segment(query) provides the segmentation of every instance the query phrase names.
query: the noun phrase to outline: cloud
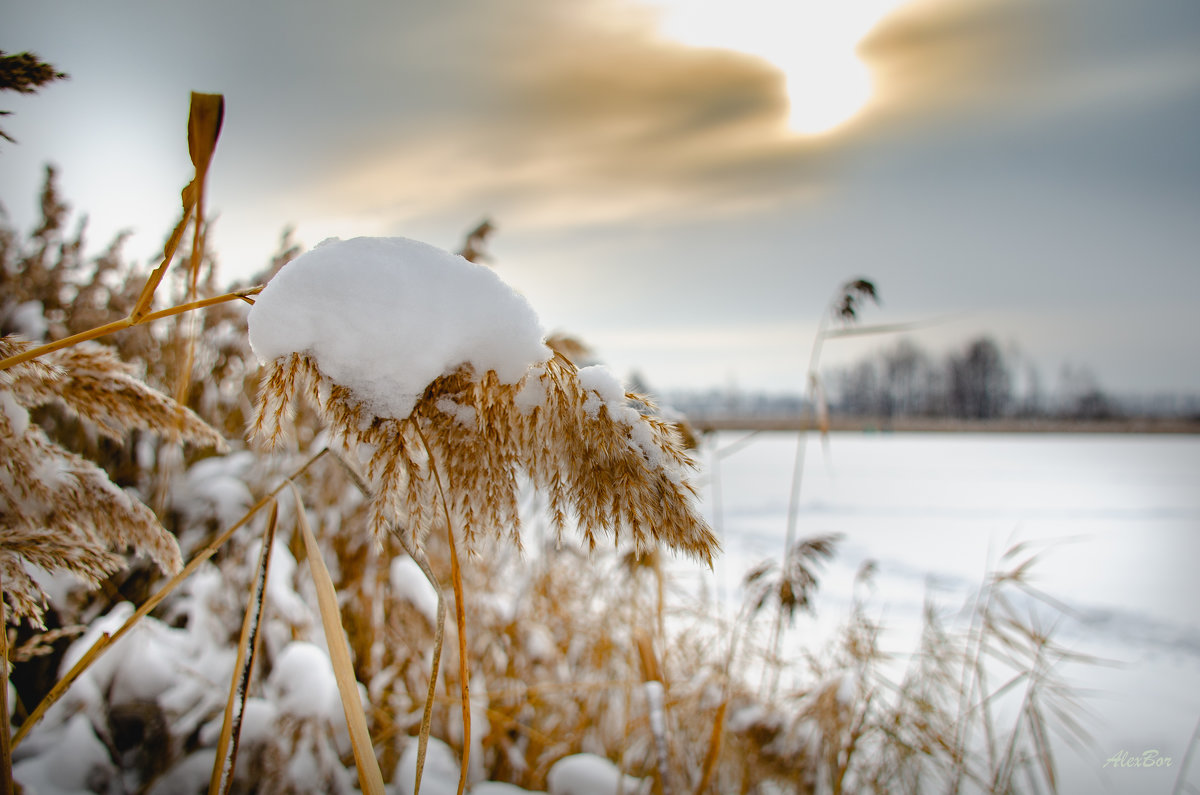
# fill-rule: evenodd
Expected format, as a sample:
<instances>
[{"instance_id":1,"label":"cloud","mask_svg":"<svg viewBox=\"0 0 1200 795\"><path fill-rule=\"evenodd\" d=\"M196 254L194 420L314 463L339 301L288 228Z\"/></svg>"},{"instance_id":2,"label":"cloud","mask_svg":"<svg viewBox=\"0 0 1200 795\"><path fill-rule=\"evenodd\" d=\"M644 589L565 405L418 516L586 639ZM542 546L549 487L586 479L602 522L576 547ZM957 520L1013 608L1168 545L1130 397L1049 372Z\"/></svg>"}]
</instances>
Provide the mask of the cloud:
<instances>
[{"instance_id":1,"label":"cloud","mask_svg":"<svg viewBox=\"0 0 1200 795\"><path fill-rule=\"evenodd\" d=\"M525 0L505 9L505 18L470 18L470 27L489 31L484 44L460 53L459 72L473 75L472 85L459 96L455 113L404 129L398 137L340 155L329 168L328 188L341 204L350 201L404 215L419 211L449 211L468 197L476 205L485 202L513 226L546 227L627 220L653 213L667 217L735 211L817 187L824 179L820 144L801 141L786 132L787 101L782 73L765 61L730 51L689 48L656 38L648 20L632 3L611 1L565 5ZM506 17L520 15L520 25Z\"/></svg>"},{"instance_id":2,"label":"cloud","mask_svg":"<svg viewBox=\"0 0 1200 795\"><path fill-rule=\"evenodd\" d=\"M1056 125L1074 134L1095 132L1096 121L1107 122L1123 116L1144 120L1148 129L1157 122L1150 117L1155 101L1195 100L1200 84L1200 7L1185 0L1151 0L1133 5L1121 0L924 0L903 7L872 32L860 49L875 75L879 92L875 113L877 123L912 123L935 139L971 126L1006 130L1035 124L1040 130Z\"/></svg>"},{"instance_id":3,"label":"cloud","mask_svg":"<svg viewBox=\"0 0 1200 795\"><path fill-rule=\"evenodd\" d=\"M783 72L764 60L731 51L680 46L657 37L650 12L634 0L592 0L568 5L537 0L516 0L503 8L462 6L406 36L405 42L437 40L455 56L429 74L445 92L440 102L422 106L416 119L379 125L396 133L330 156L319 182L339 206L403 220L418 215L497 214L511 232L615 224L652 218L663 223L747 214L806 197L819 197L848 177L844 165L863 156L907 180L918 174L996 174L1015 165L1053 178L1122 180L1170 178L1170 160L1198 161L1183 149L1196 122L1190 108L1171 110L1179 124L1161 125L1161 112L1128 113L1154 86L1170 100L1189 80L1187 37L1176 35L1166 51L1151 46L1187 12L1177 0L1152 0L1144 17L1123 13L1117 0L929 0L904 6L884 21L860 48L874 75L878 96L861 117L833 136L806 139L789 133ZM366 78L368 90L421 79L412 57ZM1135 153L1143 134L1169 145L1149 153ZM1103 3L1104 15L1085 6Z\"/></svg>"},{"instance_id":4,"label":"cloud","mask_svg":"<svg viewBox=\"0 0 1200 795\"><path fill-rule=\"evenodd\" d=\"M1044 33L1032 18L1042 14L1030 0L925 0L903 6L884 20L858 48L871 69L877 88L876 114L927 114L952 110L978 112L982 107L997 106L1000 94L1024 91L1032 74L1042 65Z\"/></svg>"}]
</instances>

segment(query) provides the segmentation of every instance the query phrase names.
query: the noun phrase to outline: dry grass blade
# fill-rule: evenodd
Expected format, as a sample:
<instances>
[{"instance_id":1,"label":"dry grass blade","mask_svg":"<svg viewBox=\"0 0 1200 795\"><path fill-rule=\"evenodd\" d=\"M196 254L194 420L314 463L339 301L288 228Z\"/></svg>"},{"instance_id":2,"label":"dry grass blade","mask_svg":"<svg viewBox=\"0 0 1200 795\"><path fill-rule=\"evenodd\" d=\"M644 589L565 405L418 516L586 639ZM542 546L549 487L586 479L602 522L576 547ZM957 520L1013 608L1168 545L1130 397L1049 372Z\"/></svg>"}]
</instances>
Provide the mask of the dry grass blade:
<instances>
[{"instance_id":1,"label":"dry grass blade","mask_svg":"<svg viewBox=\"0 0 1200 795\"><path fill-rule=\"evenodd\" d=\"M461 569L452 525L448 523L447 528L448 545L450 553L452 579L455 598L456 624L456 635L458 639L461 710L463 725L463 741L458 795L464 794L470 757L471 741L471 717L466 632L466 620Z\"/></svg>"},{"instance_id":2,"label":"dry grass blade","mask_svg":"<svg viewBox=\"0 0 1200 795\"><path fill-rule=\"evenodd\" d=\"M1031 700L1027 713L1027 717L1038 761L1051 792L1057 792L1057 777L1053 758L1051 753L1046 721L1036 703Z\"/></svg>"},{"instance_id":3,"label":"dry grass blade","mask_svg":"<svg viewBox=\"0 0 1200 795\"><path fill-rule=\"evenodd\" d=\"M204 94L193 92L191 96L188 129L189 152L195 168L195 177L182 191L183 212L181 219L165 245L161 262L149 276L132 310L126 318L22 352L18 356L6 357L0 364L0 371L30 359L167 315L149 312L156 291L178 247L190 218L195 215L193 246L189 284L189 309L235 298L244 298L250 293L232 294L203 302L196 300L196 284L204 249L204 230L202 202L207 172L221 128L224 112L224 97L218 94ZM177 306L170 314L178 314L186 309ZM182 378L190 379L190 366ZM176 394L185 394L182 385ZM184 360L191 363L190 353Z\"/></svg>"},{"instance_id":4,"label":"dry grass blade","mask_svg":"<svg viewBox=\"0 0 1200 795\"><path fill-rule=\"evenodd\" d=\"M210 795L229 792L232 786L244 709L256 654L267 580L278 517L278 503L273 501L261 548L257 573L248 602L241 633L230 691L216 753L216 758L209 790Z\"/></svg>"},{"instance_id":5,"label":"dry grass blade","mask_svg":"<svg viewBox=\"0 0 1200 795\"><path fill-rule=\"evenodd\" d=\"M664 795L670 795L672 790L669 772L670 764L669 745L667 735L665 707L665 689L660 666L649 635L642 631L636 631L634 639L643 675L643 685L648 707L650 728L654 743L657 764L658 790Z\"/></svg>"},{"instance_id":6,"label":"dry grass blade","mask_svg":"<svg viewBox=\"0 0 1200 795\"><path fill-rule=\"evenodd\" d=\"M189 261L188 298L196 301L200 271L205 257L205 244L206 226L204 212L204 201L207 173L220 131L224 114L224 99L222 95L192 92L188 128L189 153L195 168L195 179L188 187L194 194L194 215L192 249ZM189 316L187 331L180 335L180 344L184 347L175 393L176 401L185 402L190 388L196 347L196 325L194 316Z\"/></svg>"},{"instance_id":7,"label":"dry grass blade","mask_svg":"<svg viewBox=\"0 0 1200 795\"><path fill-rule=\"evenodd\" d=\"M329 653L346 717L362 791L371 795L385 795L385 786L368 730L352 662L345 638L336 591L308 521L303 501L298 489L292 483L292 490L295 497L298 523L303 537L310 569L315 583L320 611Z\"/></svg>"},{"instance_id":8,"label":"dry grass blade","mask_svg":"<svg viewBox=\"0 0 1200 795\"><path fill-rule=\"evenodd\" d=\"M193 212L197 211L197 227L202 226L202 218L199 213L199 200L202 195L202 189L223 120L224 104L222 95L193 93L191 95L188 128L189 153L195 169L195 177L182 191L183 212L181 219L168 239L162 255L162 262L150 275L130 316L135 321L141 318L150 307L154 294L175 254ZM198 270L199 262L193 262L193 274Z\"/></svg>"},{"instance_id":9,"label":"dry grass blade","mask_svg":"<svg viewBox=\"0 0 1200 795\"><path fill-rule=\"evenodd\" d=\"M138 322L151 306L154 294L175 254L192 214L198 207L202 190L198 187L203 185L220 130L224 113L223 99L222 95L202 94L195 92L191 94L188 128L189 153L195 169L195 177L182 191L183 214L164 247L161 264L151 273L130 316L133 321ZM193 272L198 268L199 262L193 262ZM201 218L197 215L197 228L201 225Z\"/></svg>"},{"instance_id":10,"label":"dry grass blade","mask_svg":"<svg viewBox=\"0 0 1200 795\"><path fill-rule=\"evenodd\" d=\"M206 174L222 127L224 112L224 99L222 95L191 92L188 126L188 139L189 153L199 179L203 179Z\"/></svg>"},{"instance_id":11,"label":"dry grass blade","mask_svg":"<svg viewBox=\"0 0 1200 795\"><path fill-rule=\"evenodd\" d=\"M173 258L191 217L194 205L188 201L195 198L189 192L185 191L183 212L180 220L165 244L160 264L150 274L135 305L128 318L133 323L139 322L147 313L152 304L154 295Z\"/></svg>"},{"instance_id":12,"label":"dry grass blade","mask_svg":"<svg viewBox=\"0 0 1200 795\"><path fill-rule=\"evenodd\" d=\"M703 795L710 787L720 754L724 733L725 717L728 705L728 699L722 701L717 710L710 733L709 746L703 763L700 783L696 789L696 795Z\"/></svg>"}]
</instances>

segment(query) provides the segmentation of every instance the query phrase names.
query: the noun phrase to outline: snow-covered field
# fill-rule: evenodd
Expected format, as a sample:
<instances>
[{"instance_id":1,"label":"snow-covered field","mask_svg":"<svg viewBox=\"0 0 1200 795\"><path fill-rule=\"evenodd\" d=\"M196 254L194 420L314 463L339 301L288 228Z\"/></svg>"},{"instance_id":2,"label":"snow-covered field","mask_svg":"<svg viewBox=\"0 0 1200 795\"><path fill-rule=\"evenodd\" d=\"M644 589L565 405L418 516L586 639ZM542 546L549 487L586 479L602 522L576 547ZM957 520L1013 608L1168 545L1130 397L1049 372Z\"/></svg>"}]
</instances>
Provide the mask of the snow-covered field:
<instances>
[{"instance_id":1,"label":"snow-covered field","mask_svg":"<svg viewBox=\"0 0 1200 795\"><path fill-rule=\"evenodd\" d=\"M1029 551L1043 550L1033 570L1033 583L1073 611L1055 626L1055 637L1070 648L1112 661L1113 665L1075 665L1068 670L1071 684L1089 690L1085 723L1096 745L1081 752L1058 743L1063 792L1168 792L1177 780L1200 710L1200 584L1195 574L1200 548L1200 438L1178 436L938 434L834 434L823 443L813 434L806 443L795 537L838 532L845 537L821 581L816 619L801 621L789 635L790 645L818 646L850 610L855 574L864 560L878 563L867 611L886 625L883 647L901 654L914 650L924 601L929 595L952 616L977 591L987 572L1003 567L1002 553L1016 542L1030 542ZM758 561L782 555L798 436L793 433L721 434L708 438L703 451L706 512L723 539L724 551L712 574L690 574L724 596L717 603L737 608L739 578ZM1132 766L1129 760L1157 750L1159 767ZM1200 760L1192 760L1187 781L1200 780Z\"/></svg>"}]
</instances>

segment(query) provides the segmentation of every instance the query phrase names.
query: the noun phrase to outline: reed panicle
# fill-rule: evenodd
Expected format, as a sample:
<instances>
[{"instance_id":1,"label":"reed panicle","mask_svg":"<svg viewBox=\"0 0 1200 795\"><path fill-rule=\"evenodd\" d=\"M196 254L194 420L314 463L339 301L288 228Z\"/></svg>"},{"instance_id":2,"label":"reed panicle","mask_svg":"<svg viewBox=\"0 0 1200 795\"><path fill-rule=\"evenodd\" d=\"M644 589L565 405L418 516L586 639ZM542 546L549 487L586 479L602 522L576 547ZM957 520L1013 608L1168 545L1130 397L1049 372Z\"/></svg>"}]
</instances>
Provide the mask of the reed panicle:
<instances>
[{"instance_id":1,"label":"reed panicle","mask_svg":"<svg viewBox=\"0 0 1200 795\"><path fill-rule=\"evenodd\" d=\"M695 508L695 492L687 477L695 465L672 424L652 415L648 399L626 393L626 405L607 405L579 380L577 367L560 354L533 368L516 384L502 384L492 371L481 376L464 367L431 382L408 418L374 416L351 390L326 378L310 355L296 353L268 363L261 384L251 435L272 448L282 440L296 394L306 395L342 444L367 453L366 473L372 482L371 529L380 537L397 525L405 529L409 542L419 546L432 530L440 528L434 468L445 477L449 515L461 531L469 551L475 549L479 534L505 537L520 547L518 497L522 475L548 496L548 516L558 538L571 522L578 527L588 548L595 549L602 535L629 542L637 553L649 553L662 544L710 563L719 542ZM629 403L647 408L636 412Z\"/></svg>"},{"instance_id":2,"label":"reed panicle","mask_svg":"<svg viewBox=\"0 0 1200 795\"><path fill-rule=\"evenodd\" d=\"M114 484L99 466L53 442L29 413L43 406L56 405L101 435L122 441L130 430L158 431L171 438L222 448L223 439L193 413L140 381L111 351L93 343L85 343L0 371L0 517L0 561L13 619L26 618L41 627L45 596L25 566L32 565L48 571L65 570L93 586L120 567L125 549L150 557L164 572L178 571L182 559L176 542L147 507ZM0 358L18 354L29 346L15 337L0 338Z\"/></svg>"}]
</instances>

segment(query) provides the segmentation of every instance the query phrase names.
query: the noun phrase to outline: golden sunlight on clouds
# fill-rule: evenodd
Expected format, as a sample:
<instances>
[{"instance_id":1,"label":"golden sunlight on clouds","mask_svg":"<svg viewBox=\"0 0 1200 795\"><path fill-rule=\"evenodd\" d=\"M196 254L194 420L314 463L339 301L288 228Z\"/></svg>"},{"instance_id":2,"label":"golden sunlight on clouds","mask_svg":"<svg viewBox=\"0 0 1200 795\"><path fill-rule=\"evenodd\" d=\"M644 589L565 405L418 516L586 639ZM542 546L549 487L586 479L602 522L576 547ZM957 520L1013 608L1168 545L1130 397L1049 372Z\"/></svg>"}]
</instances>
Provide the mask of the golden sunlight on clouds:
<instances>
[{"instance_id":1,"label":"golden sunlight on clouds","mask_svg":"<svg viewBox=\"0 0 1200 795\"><path fill-rule=\"evenodd\" d=\"M387 138L341 157L319 178L321 199L337 206L401 220L419 215L488 213L504 218L507 228L548 228L632 220L707 217L774 203L782 193L793 195L815 191L822 175L824 143L797 140L782 129L786 106L782 75L764 60L732 50L694 48L656 38L645 15L612 13L629 0L602 0L593 6L551 14L543 4L529 0L529 14L539 13L538 23L497 28L475 76L465 118L423 120L405 139Z\"/></svg>"},{"instance_id":2,"label":"golden sunlight on clouds","mask_svg":"<svg viewBox=\"0 0 1200 795\"><path fill-rule=\"evenodd\" d=\"M788 125L793 131L807 136L831 132L856 116L870 101L873 91L871 75L857 53L857 47L888 13L903 4L905 0L839 0L835 2L784 0L644 0L661 10L659 33L666 38L692 46L730 49L764 58L785 74L789 107Z\"/></svg>"},{"instance_id":3,"label":"golden sunlight on clouds","mask_svg":"<svg viewBox=\"0 0 1200 795\"><path fill-rule=\"evenodd\" d=\"M937 58L926 58L922 34L950 0L907 0L896 14L901 0L845 0L818 16L807 4L788 16L766 0L746 0L735 9L695 0L684 9L684 0L583 0L570 5L541 0L511 0L524 10L520 24L491 24L486 43L460 62L468 82L456 115L407 119L402 133L364 142L330 161L303 202L332 206L400 226L413 217L474 217L482 212L504 218L508 228L567 228L581 225L723 217L775 206L782 201L816 201L830 186L830 174L848 147L879 124L878 111L895 113L894 100L924 89L921 75L937 69ZM862 37L880 93L874 97L856 46ZM915 28L901 23L926 7ZM844 126L851 117L861 120L852 130Z\"/></svg>"}]
</instances>

